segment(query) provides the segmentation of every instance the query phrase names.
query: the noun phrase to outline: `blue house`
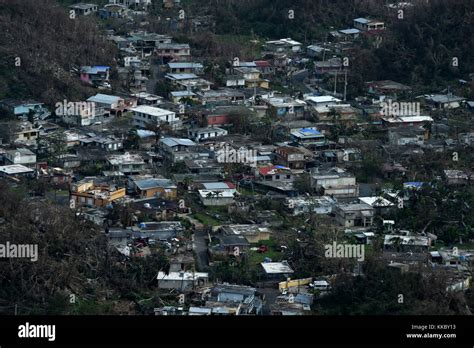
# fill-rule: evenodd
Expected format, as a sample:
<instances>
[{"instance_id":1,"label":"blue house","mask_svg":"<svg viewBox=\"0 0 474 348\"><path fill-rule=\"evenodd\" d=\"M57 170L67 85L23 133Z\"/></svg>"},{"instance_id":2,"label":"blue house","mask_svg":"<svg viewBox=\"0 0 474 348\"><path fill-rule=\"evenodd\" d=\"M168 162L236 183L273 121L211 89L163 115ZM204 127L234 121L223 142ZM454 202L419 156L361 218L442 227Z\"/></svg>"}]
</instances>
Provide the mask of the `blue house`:
<instances>
[{"instance_id":1,"label":"blue house","mask_svg":"<svg viewBox=\"0 0 474 348\"><path fill-rule=\"evenodd\" d=\"M45 107L44 103L41 103L33 101L21 101L8 99L0 101L0 106L8 110L14 114L18 118L26 120L30 111L34 112L34 118L43 120L50 116L51 112Z\"/></svg>"}]
</instances>

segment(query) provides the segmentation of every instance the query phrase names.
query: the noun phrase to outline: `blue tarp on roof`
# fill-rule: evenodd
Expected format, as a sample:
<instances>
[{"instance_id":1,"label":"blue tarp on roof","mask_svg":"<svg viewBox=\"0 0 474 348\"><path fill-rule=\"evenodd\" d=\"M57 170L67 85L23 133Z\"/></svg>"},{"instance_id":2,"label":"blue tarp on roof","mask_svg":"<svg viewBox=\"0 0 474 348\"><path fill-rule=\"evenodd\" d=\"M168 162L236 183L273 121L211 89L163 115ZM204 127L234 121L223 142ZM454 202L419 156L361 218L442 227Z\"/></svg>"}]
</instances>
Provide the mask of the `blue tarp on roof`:
<instances>
[{"instance_id":1,"label":"blue tarp on roof","mask_svg":"<svg viewBox=\"0 0 474 348\"><path fill-rule=\"evenodd\" d=\"M412 188L417 188L417 189L422 187L424 183L425 182L407 182L403 184L405 186L403 187L409 188L414 187Z\"/></svg>"},{"instance_id":2,"label":"blue tarp on roof","mask_svg":"<svg viewBox=\"0 0 474 348\"><path fill-rule=\"evenodd\" d=\"M302 133L318 134L322 134L318 130L310 128L301 128L299 131Z\"/></svg>"}]
</instances>

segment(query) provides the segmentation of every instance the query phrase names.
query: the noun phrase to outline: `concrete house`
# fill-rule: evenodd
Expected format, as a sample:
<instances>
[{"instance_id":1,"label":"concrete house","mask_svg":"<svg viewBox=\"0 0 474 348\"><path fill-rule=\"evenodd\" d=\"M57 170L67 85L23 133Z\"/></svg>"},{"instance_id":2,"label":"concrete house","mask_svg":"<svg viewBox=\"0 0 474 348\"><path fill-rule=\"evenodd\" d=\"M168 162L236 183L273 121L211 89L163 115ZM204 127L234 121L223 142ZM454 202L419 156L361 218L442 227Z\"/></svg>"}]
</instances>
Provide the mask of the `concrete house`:
<instances>
[{"instance_id":1,"label":"concrete house","mask_svg":"<svg viewBox=\"0 0 474 348\"><path fill-rule=\"evenodd\" d=\"M200 159L186 160L184 161L186 168L188 172L193 174L218 175L222 175L222 165L215 161L211 159L206 158L204 159Z\"/></svg>"},{"instance_id":2,"label":"concrete house","mask_svg":"<svg viewBox=\"0 0 474 348\"><path fill-rule=\"evenodd\" d=\"M170 73L174 74L178 74L185 73L194 74L198 75L203 73L204 69L203 65L201 63L191 62L171 62L167 64L167 67Z\"/></svg>"},{"instance_id":3,"label":"concrete house","mask_svg":"<svg viewBox=\"0 0 474 348\"><path fill-rule=\"evenodd\" d=\"M198 190L199 196L201 201L204 206L227 206L232 204L235 202L235 198L238 193L235 188L229 188L225 189L210 189Z\"/></svg>"},{"instance_id":4,"label":"concrete house","mask_svg":"<svg viewBox=\"0 0 474 348\"><path fill-rule=\"evenodd\" d=\"M143 222L136 225L131 228L133 238L142 239L149 238L158 241L166 241L175 238L179 235L185 230L179 221L164 221L162 222Z\"/></svg>"},{"instance_id":5,"label":"concrete house","mask_svg":"<svg viewBox=\"0 0 474 348\"><path fill-rule=\"evenodd\" d=\"M145 162L142 156L135 154L126 153L122 155L118 154L110 155L106 157L108 164L112 166L113 170L118 171L126 175L135 175L140 174L144 171L145 167Z\"/></svg>"},{"instance_id":6,"label":"concrete house","mask_svg":"<svg viewBox=\"0 0 474 348\"><path fill-rule=\"evenodd\" d=\"M268 51L276 53L296 53L300 51L303 44L299 42L291 39L292 38L286 38L284 39L271 41L267 41L265 44L265 49Z\"/></svg>"},{"instance_id":7,"label":"concrete house","mask_svg":"<svg viewBox=\"0 0 474 348\"><path fill-rule=\"evenodd\" d=\"M70 6L68 7L72 10L78 15L85 16L93 14L98 12L98 6L97 4L85 3L77 3Z\"/></svg>"},{"instance_id":8,"label":"concrete house","mask_svg":"<svg viewBox=\"0 0 474 348\"><path fill-rule=\"evenodd\" d=\"M115 116L120 117L123 113L126 107L125 100L122 98L117 96L102 94L99 93L94 96L89 97L86 102L91 102L95 103L96 109L99 110L104 110ZM97 117L97 114L94 116Z\"/></svg>"},{"instance_id":9,"label":"concrete house","mask_svg":"<svg viewBox=\"0 0 474 348\"><path fill-rule=\"evenodd\" d=\"M189 44L169 43L159 43L155 50L155 54L159 57L163 59L169 61L175 59L179 61L185 61L189 60L190 56L190 48Z\"/></svg>"},{"instance_id":10,"label":"concrete house","mask_svg":"<svg viewBox=\"0 0 474 348\"><path fill-rule=\"evenodd\" d=\"M186 138L174 138L168 137L160 139L158 146L158 150L160 154L164 157L164 159L174 163L182 161L189 159L194 159L198 157L198 153L194 152L194 151L197 146L197 144L191 140Z\"/></svg>"},{"instance_id":11,"label":"concrete house","mask_svg":"<svg viewBox=\"0 0 474 348\"><path fill-rule=\"evenodd\" d=\"M368 204L364 203L352 203L346 204L342 203L340 204L336 204L333 211L335 213L336 221L339 225L346 227L365 227L373 225L373 220L375 213L375 209Z\"/></svg>"},{"instance_id":12,"label":"concrete house","mask_svg":"<svg viewBox=\"0 0 474 348\"><path fill-rule=\"evenodd\" d=\"M216 127L208 127L206 128L192 128L188 130L188 136L195 141L199 141L198 142L209 139L225 136L228 134L228 131L224 129Z\"/></svg>"},{"instance_id":13,"label":"concrete house","mask_svg":"<svg viewBox=\"0 0 474 348\"><path fill-rule=\"evenodd\" d=\"M0 101L0 106L6 109L12 113L16 117L24 121L28 121L28 115L32 112L34 120L43 120L50 116L51 112L47 109L44 103L40 103L35 101L23 101L8 99Z\"/></svg>"},{"instance_id":14,"label":"concrete house","mask_svg":"<svg viewBox=\"0 0 474 348\"><path fill-rule=\"evenodd\" d=\"M88 84L97 86L105 83L109 81L110 77L110 66L82 66L80 69L80 80Z\"/></svg>"},{"instance_id":15,"label":"concrete house","mask_svg":"<svg viewBox=\"0 0 474 348\"><path fill-rule=\"evenodd\" d=\"M385 23L382 21L377 20L373 19L361 18L357 18L353 20L354 26L356 28L362 31L368 32L377 31L382 31L386 29L385 27Z\"/></svg>"},{"instance_id":16,"label":"concrete house","mask_svg":"<svg viewBox=\"0 0 474 348\"><path fill-rule=\"evenodd\" d=\"M142 198L161 197L161 198L173 200L177 198L177 187L172 181L168 179L152 178L143 178L145 179L135 178L131 177L129 180L132 186L135 190L138 195Z\"/></svg>"},{"instance_id":17,"label":"concrete house","mask_svg":"<svg viewBox=\"0 0 474 348\"><path fill-rule=\"evenodd\" d=\"M157 276L158 288L161 289L174 289L182 292L187 291L191 291L198 287L205 287L209 281L209 277L208 273L198 272L170 272L167 274L164 272L160 271Z\"/></svg>"},{"instance_id":18,"label":"concrete house","mask_svg":"<svg viewBox=\"0 0 474 348\"><path fill-rule=\"evenodd\" d=\"M8 164L16 164L28 166L30 167L35 166L37 159L37 155L28 149L24 148L19 148L14 150L9 150L5 152L4 157L7 165Z\"/></svg>"},{"instance_id":19,"label":"concrete house","mask_svg":"<svg viewBox=\"0 0 474 348\"><path fill-rule=\"evenodd\" d=\"M13 133L13 143L28 145L32 145L36 144L36 142L40 133L40 128L34 127L30 122L26 121L18 124L15 129Z\"/></svg>"},{"instance_id":20,"label":"concrete house","mask_svg":"<svg viewBox=\"0 0 474 348\"><path fill-rule=\"evenodd\" d=\"M291 136L292 140L304 146L326 146L326 140L325 135L314 127L310 127L308 128L303 128L295 129L291 131Z\"/></svg>"},{"instance_id":21,"label":"concrete house","mask_svg":"<svg viewBox=\"0 0 474 348\"><path fill-rule=\"evenodd\" d=\"M275 150L275 154L277 155L277 161L278 163L291 169L305 169L305 155L303 151L296 147L280 147Z\"/></svg>"},{"instance_id":22,"label":"concrete house","mask_svg":"<svg viewBox=\"0 0 474 348\"><path fill-rule=\"evenodd\" d=\"M425 97L426 102L435 109L453 109L461 107L466 100L466 98L461 97L450 94L443 95L439 94L431 95Z\"/></svg>"},{"instance_id":23,"label":"concrete house","mask_svg":"<svg viewBox=\"0 0 474 348\"><path fill-rule=\"evenodd\" d=\"M72 184L70 190L70 198L74 205L75 206L104 207L109 205L116 201L125 197L125 188L120 188L113 185L95 183L94 178L87 178L79 182Z\"/></svg>"},{"instance_id":24,"label":"concrete house","mask_svg":"<svg viewBox=\"0 0 474 348\"><path fill-rule=\"evenodd\" d=\"M411 233L407 231L399 231L404 233L390 234L384 235L384 251L403 252L423 253L427 253L432 242L429 236L420 235Z\"/></svg>"},{"instance_id":25,"label":"concrete house","mask_svg":"<svg viewBox=\"0 0 474 348\"><path fill-rule=\"evenodd\" d=\"M270 97L263 100L268 105L267 113L271 116L276 117L293 118L297 118L303 116L306 105L305 101L295 99L288 97L280 96L282 97Z\"/></svg>"},{"instance_id":26,"label":"concrete house","mask_svg":"<svg viewBox=\"0 0 474 348\"><path fill-rule=\"evenodd\" d=\"M315 169L311 174L311 180L313 189L324 192L324 195L329 195L335 197L354 197L358 196L359 190L359 186L357 185L355 176L343 169L335 167L324 170Z\"/></svg>"},{"instance_id":27,"label":"concrete house","mask_svg":"<svg viewBox=\"0 0 474 348\"><path fill-rule=\"evenodd\" d=\"M257 168L256 170L258 177L261 181L278 182L293 182L295 178L293 174L291 169L287 167L279 165L273 165L265 167Z\"/></svg>"},{"instance_id":28,"label":"concrete house","mask_svg":"<svg viewBox=\"0 0 474 348\"><path fill-rule=\"evenodd\" d=\"M227 235L239 235L244 236L249 243L253 244L269 240L272 234L272 231L268 227L256 225L239 225L235 224L233 225L226 225L221 228L223 233Z\"/></svg>"},{"instance_id":29,"label":"concrete house","mask_svg":"<svg viewBox=\"0 0 474 348\"><path fill-rule=\"evenodd\" d=\"M280 262L273 262L261 263L265 277L270 280L285 280L292 275L294 271L286 261Z\"/></svg>"},{"instance_id":30,"label":"concrete house","mask_svg":"<svg viewBox=\"0 0 474 348\"><path fill-rule=\"evenodd\" d=\"M420 146L424 144L425 138L425 134L426 130L422 128L402 128L398 129L392 129L388 132L389 142L391 145L400 146L411 145L415 145Z\"/></svg>"},{"instance_id":31,"label":"concrete house","mask_svg":"<svg viewBox=\"0 0 474 348\"><path fill-rule=\"evenodd\" d=\"M176 129L179 125L179 118L177 117L175 112L163 109L156 107L145 105L141 105L130 109L133 113L133 125L140 127L146 127L146 125L152 125L157 126L161 124L167 123L171 125L171 127Z\"/></svg>"}]
</instances>

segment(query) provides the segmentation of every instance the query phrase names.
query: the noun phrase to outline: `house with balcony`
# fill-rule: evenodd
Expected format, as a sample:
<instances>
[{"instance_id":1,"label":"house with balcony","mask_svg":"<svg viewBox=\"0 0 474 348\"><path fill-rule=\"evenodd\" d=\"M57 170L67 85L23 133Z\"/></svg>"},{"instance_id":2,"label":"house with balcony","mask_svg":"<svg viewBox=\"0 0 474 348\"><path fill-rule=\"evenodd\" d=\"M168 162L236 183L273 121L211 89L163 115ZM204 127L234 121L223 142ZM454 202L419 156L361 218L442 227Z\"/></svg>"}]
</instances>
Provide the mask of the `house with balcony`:
<instances>
[{"instance_id":1,"label":"house with balcony","mask_svg":"<svg viewBox=\"0 0 474 348\"><path fill-rule=\"evenodd\" d=\"M173 43L159 43L155 49L155 55L161 58L165 61L177 60L180 61L187 61L191 58L190 52L190 48L189 44Z\"/></svg>"},{"instance_id":2,"label":"house with balcony","mask_svg":"<svg viewBox=\"0 0 474 348\"><path fill-rule=\"evenodd\" d=\"M269 89L269 81L267 80L261 79L261 72L257 68L249 67L234 67L233 70L234 75L243 78L245 81L245 87L250 88L262 88Z\"/></svg>"},{"instance_id":3,"label":"house with balcony","mask_svg":"<svg viewBox=\"0 0 474 348\"><path fill-rule=\"evenodd\" d=\"M114 202L125 197L126 191L125 189L114 185L99 183L95 182L94 178L86 178L83 180L72 184L70 188L70 199L74 207L84 206L95 207L104 207L108 206Z\"/></svg>"},{"instance_id":4,"label":"house with balcony","mask_svg":"<svg viewBox=\"0 0 474 348\"><path fill-rule=\"evenodd\" d=\"M330 58L324 61L319 61L315 62L315 77L318 79L322 79L326 74L335 75L335 74L341 72L342 74L342 67L343 67L341 58L333 57L335 58Z\"/></svg>"},{"instance_id":5,"label":"house with balcony","mask_svg":"<svg viewBox=\"0 0 474 348\"><path fill-rule=\"evenodd\" d=\"M379 20L373 19L364 18L360 17L353 20L354 27L362 31L367 32L374 32L383 31L386 29L385 24L384 22Z\"/></svg>"},{"instance_id":6,"label":"house with balcony","mask_svg":"<svg viewBox=\"0 0 474 348\"><path fill-rule=\"evenodd\" d=\"M336 221L339 225L347 228L350 227L366 227L370 226L374 223L375 209L368 204L364 203L340 203L335 205L333 211L335 215Z\"/></svg>"},{"instance_id":7,"label":"house with balcony","mask_svg":"<svg viewBox=\"0 0 474 348\"><path fill-rule=\"evenodd\" d=\"M138 175L142 173L145 169L145 162L142 156L135 154L126 153L124 154L118 154L110 155L106 157L107 163L111 166L114 171L120 172L126 175Z\"/></svg>"},{"instance_id":8,"label":"house with balcony","mask_svg":"<svg viewBox=\"0 0 474 348\"><path fill-rule=\"evenodd\" d=\"M27 121L23 121L16 125L14 131L13 130L12 142L17 144L32 145L36 144L38 138L40 133L40 128L34 127L33 124Z\"/></svg>"},{"instance_id":9,"label":"house with balcony","mask_svg":"<svg viewBox=\"0 0 474 348\"><path fill-rule=\"evenodd\" d=\"M131 109L133 113L133 125L143 128L145 128L147 125L158 126L162 124L169 124L173 129L177 129L180 125L180 121L175 112L163 109L156 107L145 105L140 105Z\"/></svg>"},{"instance_id":10,"label":"house with balcony","mask_svg":"<svg viewBox=\"0 0 474 348\"><path fill-rule=\"evenodd\" d=\"M349 197L357 197L359 193L359 186L356 182L356 177L352 174L341 168L336 167L332 167L328 169L323 169L315 168L311 174L311 184L314 189L322 195L326 195L338 198Z\"/></svg>"}]
</instances>

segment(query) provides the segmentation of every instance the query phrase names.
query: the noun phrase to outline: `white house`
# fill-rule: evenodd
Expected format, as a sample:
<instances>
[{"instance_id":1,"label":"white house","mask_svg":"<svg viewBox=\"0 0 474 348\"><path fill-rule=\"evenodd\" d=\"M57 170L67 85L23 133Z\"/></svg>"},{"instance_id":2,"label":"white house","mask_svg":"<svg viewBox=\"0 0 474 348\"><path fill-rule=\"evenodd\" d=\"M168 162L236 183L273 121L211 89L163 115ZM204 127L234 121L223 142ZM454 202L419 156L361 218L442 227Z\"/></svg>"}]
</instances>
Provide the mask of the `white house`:
<instances>
[{"instance_id":1,"label":"white house","mask_svg":"<svg viewBox=\"0 0 474 348\"><path fill-rule=\"evenodd\" d=\"M312 187L317 190L322 190L325 195L330 195L334 197L353 197L358 196L359 191L359 187L356 182L356 177L342 168L333 167L327 170L320 170L316 169L311 175Z\"/></svg>"},{"instance_id":2,"label":"white house","mask_svg":"<svg viewBox=\"0 0 474 348\"><path fill-rule=\"evenodd\" d=\"M9 164L17 164L29 166L35 165L35 164L37 160L36 154L29 150L25 148L19 148L15 150L8 150L4 155L5 158Z\"/></svg>"},{"instance_id":3,"label":"white house","mask_svg":"<svg viewBox=\"0 0 474 348\"><path fill-rule=\"evenodd\" d=\"M188 136L195 141L199 141L203 140L217 137L224 136L228 134L228 131L224 129L216 127L210 127L206 128L199 128L189 129L188 132Z\"/></svg>"},{"instance_id":4,"label":"white house","mask_svg":"<svg viewBox=\"0 0 474 348\"><path fill-rule=\"evenodd\" d=\"M175 112L170 111L163 109L151 106L145 105L141 105L131 109L133 113L133 125L140 127L145 127L147 124L152 125L159 125L165 123L169 123L172 127L176 127L179 120Z\"/></svg>"},{"instance_id":5,"label":"white house","mask_svg":"<svg viewBox=\"0 0 474 348\"><path fill-rule=\"evenodd\" d=\"M77 3L68 7L75 12L74 13L78 15L83 15L85 16L90 15L97 12L98 10L98 6L97 4L85 3Z\"/></svg>"},{"instance_id":6,"label":"white house","mask_svg":"<svg viewBox=\"0 0 474 348\"><path fill-rule=\"evenodd\" d=\"M226 206L232 204L235 200L235 196L239 193L234 189L220 189L212 190L207 189L203 190L198 190L201 202L205 206Z\"/></svg>"}]
</instances>

